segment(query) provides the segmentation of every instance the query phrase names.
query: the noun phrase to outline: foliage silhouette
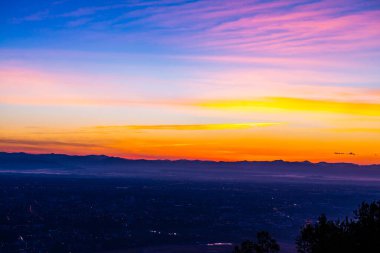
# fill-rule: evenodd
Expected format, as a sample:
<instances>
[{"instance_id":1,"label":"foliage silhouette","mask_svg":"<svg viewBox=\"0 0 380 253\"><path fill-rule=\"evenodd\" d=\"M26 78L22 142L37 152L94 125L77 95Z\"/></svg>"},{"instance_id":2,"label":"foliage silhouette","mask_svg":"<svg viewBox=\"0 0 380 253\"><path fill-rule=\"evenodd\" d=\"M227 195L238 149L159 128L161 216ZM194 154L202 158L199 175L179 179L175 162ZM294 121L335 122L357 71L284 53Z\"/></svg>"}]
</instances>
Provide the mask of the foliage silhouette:
<instances>
[{"instance_id":1,"label":"foliage silhouette","mask_svg":"<svg viewBox=\"0 0 380 253\"><path fill-rule=\"evenodd\" d=\"M369 203L363 202L358 209L354 211L354 218L341 221L334 221L328 220L326 216L322 215L318 218L318 222L314 224L307 224L302 228L299 236L296 241L298 253L328 253L343 252L347 253L356 252L380 252L380 201Z\"/></svg>"},{"instance_id":2,"label":"foliage silhouette","mask_svg":"<svg viewBox=\"0 0 380 253\"><path fill-rule=\"evenodd\" d=\"M258 241L254 242L250 240L247 240L241 243L240 247L238 246L235 247L233 253L275 253L279 252L280 248L279 244L277 243L275 239L273 239L269 233L265 231L262 231L257 233L256 240Z\"/></svg>"}]
</instances>

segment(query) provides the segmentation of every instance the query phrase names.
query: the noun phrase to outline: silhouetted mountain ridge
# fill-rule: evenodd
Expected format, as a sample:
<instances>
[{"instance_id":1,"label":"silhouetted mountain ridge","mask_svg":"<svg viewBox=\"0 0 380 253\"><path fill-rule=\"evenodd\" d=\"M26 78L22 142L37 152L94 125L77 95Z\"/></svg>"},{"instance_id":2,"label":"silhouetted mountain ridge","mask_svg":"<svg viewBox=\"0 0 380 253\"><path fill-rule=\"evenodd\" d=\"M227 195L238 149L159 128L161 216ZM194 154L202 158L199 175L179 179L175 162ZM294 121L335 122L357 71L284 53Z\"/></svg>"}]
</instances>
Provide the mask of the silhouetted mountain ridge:
<instances>
[{"instance_id":1,"label":"silhouetted mountain ridge","mask_svg":"<svg viewBox=\"0 0 380 253\"><path fill-rule=\"evenodd\" d=\"M55 173L84 175L107 176L146 177L174 178L183 179L206 179L229 180L248 180L260 178L271 179L300 179L305 178L319 180L331 180L380 181L380 165L360 165L352 163L332 163L322 162L314 163L307 161L302 161L292 162L280 160L270 161L238 161L234 162L220 161L187 160L183 159L179 160L160 160L128 159L103 155L88 155L44 154L14 153L0 152L0 171L5 172L44 173Z\"/></svg>"}]
</instances>

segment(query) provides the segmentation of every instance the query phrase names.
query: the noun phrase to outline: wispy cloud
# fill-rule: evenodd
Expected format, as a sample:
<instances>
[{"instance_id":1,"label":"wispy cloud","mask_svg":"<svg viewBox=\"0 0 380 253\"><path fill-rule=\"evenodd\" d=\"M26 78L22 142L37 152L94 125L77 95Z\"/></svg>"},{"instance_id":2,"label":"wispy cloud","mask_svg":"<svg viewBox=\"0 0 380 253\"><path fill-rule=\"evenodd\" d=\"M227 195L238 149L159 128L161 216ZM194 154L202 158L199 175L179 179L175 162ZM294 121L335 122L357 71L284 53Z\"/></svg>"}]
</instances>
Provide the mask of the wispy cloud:
<instances>
[{"instance_id":1,"label":"wispy cloud","mask_svg":"<svg viewBox=\"0 0 380 253\"><path fill-rule=\"evenodd\" d=\"M233 98L237 100L249 100L253 93L255 97L291 97L307 99L337 101L365 101L369 103L376 103L380 98L380 91L377 87L370 88L365 85L376 86L376 77L369 76L361 77L357 74L345 74L315 71L269 68L269 67L252 70L246 67L239 70L217 71L198 71L191 76L180 80L146 75L143 70L139 73L115 73L111 74L101 73L79 73L73 70L61 71L50 71L21 66L15 66L5 63L0 63L0 102L8 104L59 105L85 105L152 106L167 106L171 107L188 106L195 100L220 100ZM351 84L355 85L364 84L364 87L348 87L343 84ZM168 96L168 89L174 92L175 96ZM151 88L153 84L159 88Z\"/></svg>"},{"instance_id":2,"label":"wispy cloud","mask_svg":"<svg viewBox=\"0 0 380 253\"><path fill-rule=\"evenodd\" d=\"M66 24L71 27L75 27L84 25L90 22L92 20L89 18L80 18L72 21L70 21Z\"/></svg>"},{"instance_id":3,"label":"wispy cloud","mask_svg":"<svg viewBox=\"0 0 380 253\"><path fill-rule=\"evenodd\" d=\"M39 20L46 18L62 19L69 27L76 23L81 23L86 17L86 32L104 33L104 39L111 40L117 40L121 43L125 43L126 34L122 32L126 28L134 30L134 36L128 40L146 40L148 36L154 36L155 43L161 43L217 53L223 52L273 54L299 55L326 52L335 52L369 51L379 47L380 33L378 28L380 7L375 1L362 1L358 0L340 1L310 1L302 0L280 1L217 1L158 1L119 3L95 6L84 6L72 9L63 13L52 13L41 11L19 19L26 21Z\"/></svg>"},{"instance_id":4,"label":"wispy cloud","mask_svg":"<svg viewBox=\"0 0 380 253\"><path fill-rule=\"evenodd\" d=\"M378 127L371 127L373 128L368 127L364 127L350 128L351 127L343 128L338 128L332 129L333 131L342 133L367 133L380 134L380 124L379 122Z\"/></svg>"},{"instance_id":5,"label":"wispy cloud","mask_svg":"<svg viewBox=\"0 0 380 253\"><path fill-rule=\"evenodd\" d=\"M19 146L17 145L28 146L66 146L81 147L85 148L86 147L94 147L95 145L84 143L64 142L57 141L43 140L32 140L12 139L1 139L0 137L0 145L5 144L10 145L14 145Z\"/></svg>"},{"instance_id":6,"label":"wispy cloud","mask_svg":"<svg viewBox=\"0 0 380 253\"><path fill-rule=\"evenodd\" d=\"M170 6L153 6L149 8L134 11L136 16L143 17L135 21L125 21L128 27L138 26L155 28L162 30L183 32L182 39L174 37L186 46L194 47L217 51L223 51L271 53L290 53L294 54L339 51L344 51L377 47L380 39L380 33L377 28L379 10L359 1L342 2L338 1L291 1L271 2L245 1L223 2L217 5L207 1L196 1L188 3ZM120 26L123 20L118 20L116 26Z\"/></svg>"},{"instance_id":7,"label":"wispy cloud","mask_svg":"<svg viewBox=\"0 0 380 253\"><path fill-rule=\"evenodd\" d=\"M266 123L260 122L250 122L248 123L235 123L213 124L177 124L155 125L136 125L114 126L99 126L95 129L111 129L109 128L118 129L141 130L169 130L188 131L214 130L245 129L257 127L266 127L278 125L281 123L274 123L270 122Z\"/></svg>"},{"instance_id":8,"label":"wispy cloud","mask_svg":"<svg viewBox=\"0 0 380 253\"><path fill-rule=\"evenodd\" d=\"M295 111L320 112L327 113L337 113L359 115L380 116L380 103L347 102L323 100L317 100L297 98L281 97L269 97L265 98L248 100L229 100L211 101L199 102L197 105L201 107L218 110L254 111L274 111L278 110Z\"/></svg>"},{"instance_id":9,"label":"wispy cloud","mask_svg":"<svg viewBox=\"0 0 380 253\"><path fill-rule=\"evenodd\" d=\"M11 21L16 24L19 23L31 21L40 21L45 19L49 17L50 13L49 10L44 10L28 15L24 17L17 18L13 18Z\"/></svg>"}]
</instances>

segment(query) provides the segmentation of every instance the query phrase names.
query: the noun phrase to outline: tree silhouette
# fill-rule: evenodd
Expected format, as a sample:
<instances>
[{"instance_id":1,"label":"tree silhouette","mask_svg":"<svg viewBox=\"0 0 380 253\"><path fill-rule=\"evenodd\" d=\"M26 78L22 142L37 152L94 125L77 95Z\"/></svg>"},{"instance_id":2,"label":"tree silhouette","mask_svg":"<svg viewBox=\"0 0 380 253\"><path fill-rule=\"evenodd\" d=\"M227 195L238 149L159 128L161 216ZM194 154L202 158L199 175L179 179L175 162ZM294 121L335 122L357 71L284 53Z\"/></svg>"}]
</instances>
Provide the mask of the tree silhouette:
<instances>
[{"instance_id":1,"label":"tree silhouette","mask_svg":"<svg viewBox=\"0 0 380 253\"><path fill-rule=\"evenodd\" d=\"M260 231L262 232L258 232L256 238L257 242L254 243L253 241L247 240L241 243L240 247L236 246L233 252L234 253L275 253L279 252L280 248L278 244L275 239L273 239L269 233L265 231Z\"/></svg>"},{"instance_id":2,"label":"tree silhouette","mask_svg":"<svg viewBox=\"0 0 380 253\"><path fill-rule=\"evenodd\" d=\"M233 253L254 253L253 248L254 243L250 240L246 240L241 243L240 248L239 246L235 246Z\"/></svg>"},{"instance_id":3,"label":"tree silhouette","mask_svg":"<svg viewBox=\"0 0 380 253\"><path fill-rule=\"evenodd\" d=\"M354 211L354 218L341 221L329 221L326 216L322 215L318 218L318 222L314 224L308 224L303 227L299 236L296 241L297 245L297 249L299 253L322 253L344 252L348 253L355 252L380 252L380 201L368 204L364 202L360 205L358 209Z\"/></svg>"}]
</instances>

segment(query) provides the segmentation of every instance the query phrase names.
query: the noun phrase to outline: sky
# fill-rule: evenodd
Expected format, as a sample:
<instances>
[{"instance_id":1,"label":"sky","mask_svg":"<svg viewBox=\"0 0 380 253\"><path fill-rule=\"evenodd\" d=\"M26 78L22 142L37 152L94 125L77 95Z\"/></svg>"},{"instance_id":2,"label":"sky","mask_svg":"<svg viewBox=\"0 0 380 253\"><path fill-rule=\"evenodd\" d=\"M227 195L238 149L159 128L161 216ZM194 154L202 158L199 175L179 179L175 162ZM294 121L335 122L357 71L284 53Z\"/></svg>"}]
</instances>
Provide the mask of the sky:
<instances>
[{"instance_id":1,"label":"sky","mask_svg":"<svg viewBox=\"0 0 380 253\"><path fill-rule=\"evenodd\" d=\"M102 154L137 159L191 159L225 161L248 160L267 160L349 162L364 164L380 163L380 0L289 0L281 1L255 0L245 1L210 0L112 1L86 0L27 1L15 0L0 2L0 151L12 152L84 154Z\"/></svg>"}]
</instances>

